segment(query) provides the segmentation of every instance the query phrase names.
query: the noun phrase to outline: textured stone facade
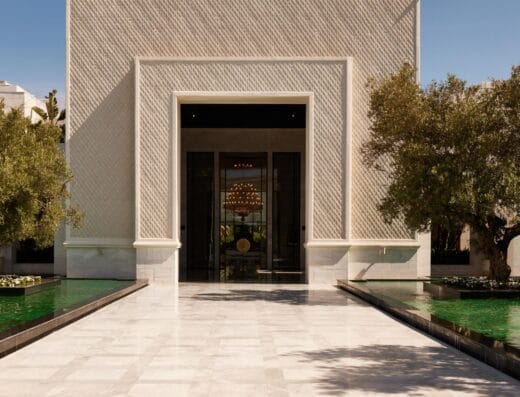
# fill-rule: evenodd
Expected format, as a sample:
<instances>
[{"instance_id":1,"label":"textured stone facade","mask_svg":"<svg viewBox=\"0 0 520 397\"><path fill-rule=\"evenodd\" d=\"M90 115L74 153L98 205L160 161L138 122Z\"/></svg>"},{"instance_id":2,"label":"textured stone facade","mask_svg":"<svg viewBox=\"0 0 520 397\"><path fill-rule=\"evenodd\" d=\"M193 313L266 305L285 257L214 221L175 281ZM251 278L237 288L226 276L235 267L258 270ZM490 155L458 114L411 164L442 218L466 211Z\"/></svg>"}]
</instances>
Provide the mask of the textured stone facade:
<instances>
[{"instance_id":1,"label":"textured stone facade","mask_svg":"<svg viewBox=\"0 0 520 397\"><path fill-rule=\"evenodd\" d=\"M75 177L71 197L87 214L82 230L69 230L66 243L74 250L103 246L128 248L137 239L172 239L175 233L169 220L172 210L172 170L170 166L171 96L174 91L285 91L314 93L314 175L313 240L339 242L344 252L352 241L388 241L390 245L400 241L415 248L419 245L401 223L384 224L376 208L386 186L384 175L363 166L359 149L368 136L369 121L367 117L368 96L366 84L368 78L385 76L399 68L405 62L417 63L418 0L289 0L221 1L199 0L172 1L168 0L68 0L68 106L70 118L68 132L68 154ZM135 166L140 167L139 208L136 220ZM351 107L352 143L346 141L346 108ZM417 250L403 260L416 269ZM339 276L344 272L349 259L342 254L340 264ZM352 71L349 77L342 59L352 58ZM136 115L139 119L140 140L134 144ZM352 103L347 103L346 82L351 80ZM351 175L347 175L346 160L351 163ZM139 148L136 165L136 144ZM136 63L141 71L136 75Z\"/></svg>"},{"instance_id":2,"label":"textured stone facade","mask_svg":"<svg viewBox=\"0 0 520 397\"><path fill-rule=\"evenodd\" d=\"M314 218L313 239L345 239L345 211L344 198L346 194L345 176L346 118L346 97L347 66L345 60L255 60L246 62L239 60L207 61L145 60L140 61L139 95L140 137L140 195L141 209L139 222L141 232L139 238L171 238L172 233L169 218L172 176L168 167L172 150L171 145L171 96L174 91L191 92L302 92L309 91L314 94L314 203L313 214Z\"/></svg>"}]
</instances>

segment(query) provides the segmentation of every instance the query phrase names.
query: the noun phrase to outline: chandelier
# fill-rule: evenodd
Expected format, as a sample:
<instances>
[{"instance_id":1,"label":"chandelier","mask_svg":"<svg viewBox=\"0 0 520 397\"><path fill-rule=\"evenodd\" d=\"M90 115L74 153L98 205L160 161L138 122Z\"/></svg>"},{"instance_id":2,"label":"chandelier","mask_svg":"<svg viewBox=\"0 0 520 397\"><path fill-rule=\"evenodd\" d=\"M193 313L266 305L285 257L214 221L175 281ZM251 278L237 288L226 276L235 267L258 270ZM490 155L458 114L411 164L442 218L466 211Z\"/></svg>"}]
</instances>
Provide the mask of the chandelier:
<instances>
[{"instance_id":1,"label":"chandelier","mask_svg":"<svg viewBox=\"0 0 520 397\"><path fill-rule=\"evenodd\" d=\"M263 206L260 194L257 191L253 184L249 183L244 183L234 183L227 194L224 204L224 208L231 210L236 214L242 217L242 220L252 212L261 210Z\"/></svg>"}]
</instances>

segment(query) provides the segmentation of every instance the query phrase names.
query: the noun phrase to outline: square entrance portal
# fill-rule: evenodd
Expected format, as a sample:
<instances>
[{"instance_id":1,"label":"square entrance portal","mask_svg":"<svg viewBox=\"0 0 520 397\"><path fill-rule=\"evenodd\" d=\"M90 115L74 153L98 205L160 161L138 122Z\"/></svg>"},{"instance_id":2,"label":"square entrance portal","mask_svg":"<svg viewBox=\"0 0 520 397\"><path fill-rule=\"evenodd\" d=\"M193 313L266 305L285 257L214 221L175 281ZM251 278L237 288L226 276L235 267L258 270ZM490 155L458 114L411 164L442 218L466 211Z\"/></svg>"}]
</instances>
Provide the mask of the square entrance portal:
<instances>
[{"instance_id":1,"label":"square entrance portal","mask_svg":"<svg viewBox=\"0 0 520 397\"><path fill-rule=\"evenodd\" d=\"M181 104L181 180L181 228L180 281L242 282L305 282L304 247L305 236L304 213L306 104Z\"/></svg>"}]
</instances>

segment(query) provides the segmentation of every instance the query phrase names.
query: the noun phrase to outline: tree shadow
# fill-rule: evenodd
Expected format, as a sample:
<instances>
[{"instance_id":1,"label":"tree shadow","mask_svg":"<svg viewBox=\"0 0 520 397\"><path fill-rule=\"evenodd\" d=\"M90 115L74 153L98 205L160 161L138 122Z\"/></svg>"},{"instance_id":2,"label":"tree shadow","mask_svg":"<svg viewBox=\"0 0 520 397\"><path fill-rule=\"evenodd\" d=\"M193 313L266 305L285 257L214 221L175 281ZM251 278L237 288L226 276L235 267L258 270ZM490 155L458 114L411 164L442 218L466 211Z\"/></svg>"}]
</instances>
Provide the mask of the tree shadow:
<instances>
[{"instance_id":1,"label":"tree shadow","mask_svg":"<svg viewBox=\"0 0 520 397\"><path fill-rule=\"evenodd\" d=\"M332 290L280 289L268 290L246 289L229 289L224 292L200 293L191 297L191 299L207 301L232 301L245 302L262 301L293 305L309 305L332 306L344 306L355 301L357 305L360 303L340 291Z\"/></svg>"},{"instance_id":2,"label":"tree shadow","mask_svg":"<svg viewBox=\"0 0 520 397\"><path fill-rule=\"evenodd\" d=\"M357 390L369 393L420 395L452 391L469 393L482 396L520 396L520 383L513 379L483 364L479 367L470 357L449 348L441 346L423 347L387 345L365 345L351 348L337 348L315 351L304 351L287 354L285 356L297 356L302 362L315 364L319 369L324 371L317 381L318 386L328 395L342 395L347 390Z\"/></svg>"}]
</instances>

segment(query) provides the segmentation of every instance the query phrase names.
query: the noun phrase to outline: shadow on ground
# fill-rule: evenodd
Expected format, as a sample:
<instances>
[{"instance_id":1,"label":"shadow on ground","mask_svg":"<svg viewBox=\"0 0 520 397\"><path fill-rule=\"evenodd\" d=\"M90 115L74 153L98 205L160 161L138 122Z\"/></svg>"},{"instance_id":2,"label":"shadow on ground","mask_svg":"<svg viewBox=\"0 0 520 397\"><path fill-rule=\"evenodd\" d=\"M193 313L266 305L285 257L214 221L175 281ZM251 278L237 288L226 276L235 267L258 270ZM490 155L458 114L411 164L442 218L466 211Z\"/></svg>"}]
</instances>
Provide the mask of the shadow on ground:
<instances>
[{"instance_id":1,"label":"shadow on ground","mask_svg":"<svg viewBox=\"0 0 520 397\"><path fill-rule=\"evenodd\" d=\"M383 345L368 345L354 348L338 348L315 351L304 351L287 354L287 356L297 356L302 362L311 363L321 369L324 373L316 380L319 387L328 395L342 395L347 390L356 390L368 393L404 394L411 395L427 395L434 393L463 392L481 396L520 396L520 383L496 372L497 376L493 379L485 378L475 365L470 364L475 361L462 354L445 347L426 347Z\"/></svg>"},{"instance_id":2,"label":"shadow on ground","mask_svg":"<svg viewBox=\"0 0 520 397\"><path fill-rule=\"evenodd\" d=\"M303 289L299 290L279 289L265 291L252 289L229 289L224 292L212 293L199 293L190 299L212 301L235 301L242 302L263 301L294 305L310 305L333 306L343 306L353 301L350 297L338 290L311 290Z\"/></svg>"}]
</instances>

